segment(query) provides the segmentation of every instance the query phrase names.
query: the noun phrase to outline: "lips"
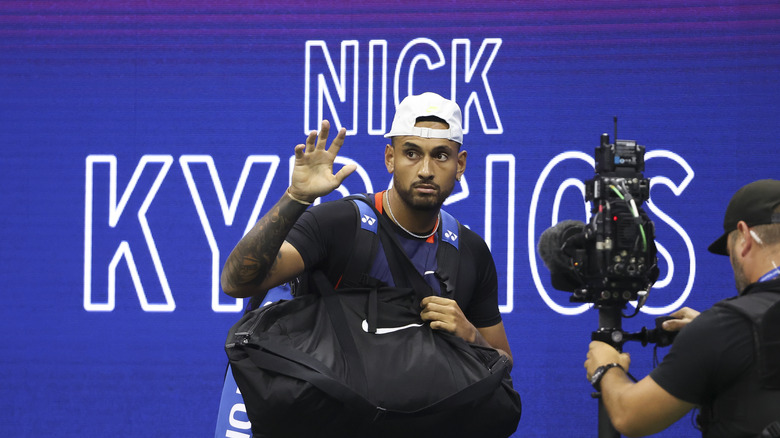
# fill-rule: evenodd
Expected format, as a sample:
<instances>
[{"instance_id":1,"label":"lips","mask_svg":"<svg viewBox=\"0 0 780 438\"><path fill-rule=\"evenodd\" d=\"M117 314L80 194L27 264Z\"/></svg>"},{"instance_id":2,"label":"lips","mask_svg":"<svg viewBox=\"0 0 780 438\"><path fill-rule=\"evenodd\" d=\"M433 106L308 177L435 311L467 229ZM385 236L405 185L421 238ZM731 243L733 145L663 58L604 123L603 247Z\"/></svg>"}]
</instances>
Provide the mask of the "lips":
<instances>
[{"instance_id":1,"label":"lips","mask_svg":"<svg viewBox=\"0 0 780 438\"><path fill-rule=\"evenodd\" d=\"M427 194L435 194L440 190L437 184L423 183L413 184L412 188L420 193Z\"/></svg>"}]
</instances>

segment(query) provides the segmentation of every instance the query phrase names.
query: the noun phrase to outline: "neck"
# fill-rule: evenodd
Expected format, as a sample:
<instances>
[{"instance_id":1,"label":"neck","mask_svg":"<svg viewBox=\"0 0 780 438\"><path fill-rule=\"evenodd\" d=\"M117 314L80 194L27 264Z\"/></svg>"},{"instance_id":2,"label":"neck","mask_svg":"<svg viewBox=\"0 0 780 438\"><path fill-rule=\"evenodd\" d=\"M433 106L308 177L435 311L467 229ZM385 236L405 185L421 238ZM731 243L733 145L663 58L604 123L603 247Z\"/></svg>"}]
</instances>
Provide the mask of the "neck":
<instances>
[{"instance_id":1,"label":"neck","mask_svg":"<svg viewBox=\"0 0 780 438\"><path fill-rule=\"evenodd\" d=\"M397 193L394 189L387 190L387 196L383 201L384 207L387 212L392 211L395 221L403 228L417 234L428 234L433 230L437 223L439 210L420 210L409 207Z\"/></svg>"},{"instance_id":2,"label":"neck","mask_svg":"<svg viewBox=\"0 0 780 438\"><path fill-rule=\"evenodd\" d=\"M777 262L780 261L780 252L762 251L763 254L759 255L759 262L756 263L754 269L749 273L748 278L751 282L756 282L763 278L764 276L773 271L780 271Z\"/></svg>"}]
</instances>

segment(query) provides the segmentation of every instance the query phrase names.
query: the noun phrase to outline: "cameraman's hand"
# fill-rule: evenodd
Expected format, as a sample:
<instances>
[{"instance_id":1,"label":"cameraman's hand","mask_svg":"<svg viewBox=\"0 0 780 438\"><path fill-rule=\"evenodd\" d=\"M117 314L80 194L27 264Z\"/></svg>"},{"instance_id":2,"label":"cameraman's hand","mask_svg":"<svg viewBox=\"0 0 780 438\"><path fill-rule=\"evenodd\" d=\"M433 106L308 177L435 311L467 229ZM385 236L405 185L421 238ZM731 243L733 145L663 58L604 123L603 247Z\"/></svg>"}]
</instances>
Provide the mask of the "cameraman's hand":
<instances>
[{"instance_id":1,"label":"cameraman's hand","mask_svg":"<svg viewBox=\"0 0 780 438\"><path fill-rule=\"evenodd\" d=\"M291 185L288 189L293 198L307 202L312 202L317 198L328 194L340 186L345 178L356 169L356 165L347 165L333 175L333 164L346 136L346 129L342 128L332 142L330 148L326 149L330 125L327 120L323 120L320 132L312 131L308 136L305 144L300 144L295 147L295 162L291 180Z\"/></svg>"},{"instance_id":2,"label":"cameraman's hand","mask_svg":"<svg viewBox=\"0 0 780 438\"><path fill-rule=\"evenodd\" d=\"M628 353L621 353L609 344L599 341L592 341L589 346L589 350L587 354L587 358L584 364L586 371L587 378L590 379L592 375L599 366L605 365L611 363L619 363L627 373L630 365L630 357Z\"/></svg>"},{"instance_id":3,"label":"cameraman's hand","mask_svg":"<svg viewBox=\"0 0 780 438\"><path fill-rule=\"evenodd\" d=\"M701 313L688 307L684 307L669 315L676 319L671 319L663 322L662 326L664 330L669 331L678 331L688 324Z\"/></svg>"}]
</instances>

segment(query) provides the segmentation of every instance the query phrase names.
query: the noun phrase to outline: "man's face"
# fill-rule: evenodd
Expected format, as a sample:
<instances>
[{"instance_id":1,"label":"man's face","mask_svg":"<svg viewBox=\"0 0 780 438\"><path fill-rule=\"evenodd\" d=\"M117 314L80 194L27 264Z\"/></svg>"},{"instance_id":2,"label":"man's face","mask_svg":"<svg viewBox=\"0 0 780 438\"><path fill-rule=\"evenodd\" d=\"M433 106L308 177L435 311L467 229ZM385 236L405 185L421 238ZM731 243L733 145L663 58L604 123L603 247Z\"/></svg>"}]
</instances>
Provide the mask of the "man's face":
<instances>
[{"instance_id":1,"label":"man's face","mask_svg":"<svg viewBox=\"0 0 780 438\"><path fill-rule=\"evenodd\" d=\"M733 231L729 236L727 243L727 249L734 274L737 291L740 293L748 286L749 282L746 275L741 261L737 255L737 251L736 247L738 236L738 231Z\"/></svg>"},{"instance_id":2,"label":"man's face","mask_svg":"<svg viewBox=\"0 0 780 438\"><path fill-rule=\"evenodd\" d=\"M466 151L459 151L459 143L445 139L425 138L413 136L400 136L392 139L393 145L386 148L385 160L388 171L394 174L394 187L401 198L410 208L424 210L438 209L454 189L456 179L462 175L466 164ZM448 124L434 121L418 122L415 126L436 129L448 129Z\"/></svg>"}]
</instances>

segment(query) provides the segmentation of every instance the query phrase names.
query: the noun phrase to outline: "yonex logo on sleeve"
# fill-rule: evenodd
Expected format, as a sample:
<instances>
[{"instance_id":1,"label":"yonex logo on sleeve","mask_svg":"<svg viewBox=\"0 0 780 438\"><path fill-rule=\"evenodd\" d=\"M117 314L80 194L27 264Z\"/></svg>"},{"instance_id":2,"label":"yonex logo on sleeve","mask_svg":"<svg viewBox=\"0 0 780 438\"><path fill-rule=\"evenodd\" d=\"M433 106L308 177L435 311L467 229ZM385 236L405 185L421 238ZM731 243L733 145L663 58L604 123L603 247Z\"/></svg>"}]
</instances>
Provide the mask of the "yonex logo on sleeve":
<instances>
[{"instance_id":1,"label":"yonex logo on sleeve","mask_svg":"<svg viewBox=\"0 0 780 438\"><path fill-rule=\"evenodd\" d=\"M376 219L367 214L364 214L362 218L362 222L365 223L367 223L369 225L373 225L376 221Z\"/></svg>"},{"instance_id":2,"label":"yonex logo on sleeve","mask_svg":"<svg viewBox=\"0 0 780 438\"><path fill-rule=\"evenodd\" d=\"M454 242L458 239L458 235L453 232L449 230L448 230L444 233L444 237L445 237L451 241Z\"/></svg>"}]
</instances>

